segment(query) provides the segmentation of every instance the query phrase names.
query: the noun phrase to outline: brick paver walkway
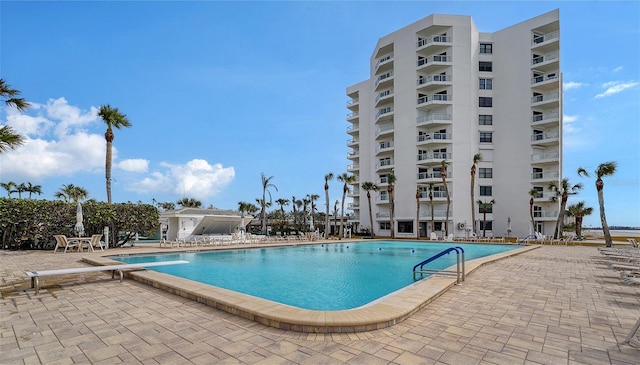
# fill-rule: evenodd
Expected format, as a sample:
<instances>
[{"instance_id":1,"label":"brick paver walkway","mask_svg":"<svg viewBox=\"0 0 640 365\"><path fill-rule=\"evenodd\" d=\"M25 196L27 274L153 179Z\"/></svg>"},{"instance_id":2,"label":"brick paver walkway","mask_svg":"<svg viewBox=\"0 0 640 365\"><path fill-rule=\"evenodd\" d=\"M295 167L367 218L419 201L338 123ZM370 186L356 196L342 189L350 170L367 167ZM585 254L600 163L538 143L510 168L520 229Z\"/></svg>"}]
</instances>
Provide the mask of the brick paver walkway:
<instances>
[{"instance_id":1,"label":"brick paver walkway","mask_svg":"<svg viewBox=\"0 0 640 365\"><path fill-rule=\"evenodd\" d=\"M79 253L55 254L48 252L0 252L0 267L2 299L0 303L0 364L342 364L618 364L640 364L640 349L621 343L640 314L640 286L625 285L616 272L608 269L603 257L592 247L546 246L531 252L484 266L468 276L464 285L454 287L409 319L395 326L378 331L344 334L303 334L270 328L130 280L120 283L105 273L89 273L65 278L57 285L46 284L37 297L29 287L25 271L81 266Z\"/></svg>"}]
</instances>

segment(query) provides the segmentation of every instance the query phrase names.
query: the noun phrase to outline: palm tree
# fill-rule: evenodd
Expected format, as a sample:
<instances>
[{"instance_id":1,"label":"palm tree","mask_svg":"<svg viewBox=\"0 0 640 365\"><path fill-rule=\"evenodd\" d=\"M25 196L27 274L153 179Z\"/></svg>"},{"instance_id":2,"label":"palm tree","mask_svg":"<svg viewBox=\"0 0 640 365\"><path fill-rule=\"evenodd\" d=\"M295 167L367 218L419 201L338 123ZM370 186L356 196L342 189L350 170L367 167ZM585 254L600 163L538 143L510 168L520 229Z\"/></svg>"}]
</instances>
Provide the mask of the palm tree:
<instances>
[{"instance_id":1,"label":"palm tree","mask_svg":"<svg viewBox=\"0 0 640 365\"><path fill-rule=\"evenodd\" d=\"M9 150L15 149L19 146L25 144L25 138L21 135L17 133L14 129L9 126L4 126L0 127L0 154L8 151Z\"/></svg>"},{"instance_id":2,"label":"palm tree","mask_svg":"<svg viewBox=\"0 0 640 365\"><path fill-rule=\"evenodd\" d=\"M24 98L16 98L21 92L15 89L11 89L11 86L6 83L4 79L0 79L0 95L4 100L6 106L12 106L19 110L19 111L23 111L27 109L30 105Z\"/></svg>"},{"instance_id":3,"label":"palm tree","mask_svg":"<svg viewBox=\"0 0 640 365\"><path fill-rule=\"evenodd\" d=\"M391 239L395 239L394 209L395 207L394 200L394 190L395 186L394 185L397 179L392 170L387 177L388 181L387 190L389 196L390 206L390 219Z\"/></svg>"},{"instance_id":4,"label":"palm tree","mask_svg":"<svg viewBox=\"0 0 640 365\"><path fill-rule=\"evenodd\" d=\"M196 199L192 198L186 198L186 197L181 199L176 202L179 205L184 208L199 208L202 206L202 202Z\"/></svg>"},{"instance_id":5,"label":"palm tree","mask_svg":"<svg viewBox=\"0 0 640 365\"><path fill-rule=\"evenodd\" d=\"M539 192L535 189L531 189L530 191L529 189L528 195L530 196L529 205L529 209L532 227L532 234L536 234L536 229L534 215L534 198L538 197Z\"/></svg>"},{"instance_id":6,"label":"palm tree","mask_svg":"<svg viewBox=\"0 0 640 365\"><path fill-rule=\"evenodd\" d=\"M564 220L564 214L566 207L567 201L569 196L577 194L584 186L580 183L573 185L572 186L568 178L563 178L559 184L555 182L549 182L549 189L555 193L555 195L552 199L553 201L557 201L557 198L560 197L560 207L554 233L554 239L562 238L562 232Z\"/></svg>"},{"instance_id":7,"label":"palm tree","mask_svg":"<svg viewBox=\"0 0 640 365\"><path fill-rule=\"evenodd\" d=\"M33 198L32 197L32 194L36 194L41 195L42 193L42 186L40 185L34 185L30 182L28 182L25 191L29 193L29 199Z\"/></svg>"},{"instance_id":8,"label":"palm tree","mask_svg":"<svg viewBox=\"0 0 640 365\"><path fill-rule=\"evenodd\" d=\"M598 196L599 208L602 227L605 238L606 246L611 248L612 244L611 234L606 220L604 202L604 197L603 193L604 185L603 177L611 176L615 174L617 167L617 163L614 161L610 161L598 165L597 169L595 170L596 180L595 184ZM578 175L589 177L589 173L582 167L577 170Z\"/></svg>"},{"instance_id":9,"label":"palm tree","mask_svg":"<svg viewBox=\"0 0 640 365\"><path fill-rule=\"evenodd\" d=\"M238 210L241 214L242 218L242 222L245 226L242 227L243 231L245 228L246 230L246 224L244 222L244 217L245 213L249 213L252 209L256 209L257 211L257 207L256 206L250 203L242 201L238 202Z\"/></svg>"},{"instance_id":10,"label":"palm tree","mask_svg":"<svg viewBox=\"0 0 640 365\"><path fill-rule=\"evenodd\" d=\"M324 188L325 192L326 205L325 228L325 238L327 238L329 233L329 212L330 208L329 193L329 186L328 182L334 179L334 175L331 171L324 176L325 182Z\"/></svg>"},{"instance_id":11,"label":"palm tree","mask_svg":"<svg viewBox=\"0 0 640 365\"><path fill-rule=\"evenodd\" d=\"M363 190L367 191L367 198L368 202L369 214L371 229L371 238L374 238L374 224L372 216L371 195L371 191L377 191L380 189L379 188L375 183L367 181L362 183L361 186Z\"/></svg>"},{"instance_id":12,"label":"palm tree","mask_svg":"<svg viewBox=\"0 0 640 365\"><path fill-rule=\"evenodd\" d=\"M315 221L314 217L316 210L316 206L315 201L319 199L319 195L315 194L309 194L308 197L310 201L311 206L311 210L310 215L312 219L312 221L315 225Z\"/></svg>"},{"instance_id":13,"label":"palm tree","mask_svg":"<svg viewBox=\"0 0 640 365\"><path fill-rule=\"evenodd\" d=\"M434 211L433 194L434 184L429 182L428 189L430 203L431 217L431 223L432 231L435 231L434 226L435 222ZM430 232L426 232L427 234Z\"/></svg>"},{"instance_id":14,"label":"palm tree","mask_svg":"<svg viewBox=\"0 0 640 365\"><path fill-rule=\"evenodd\" d=\"M87 198L89 194L87 190L81 187L76 186L72 184L63 185L54 195L57 198L62 199L67 202L72 202L76 204L81 200L83 200Z\"/></svg>"},{"instance_id":15,"label":"palm tree","mask_svg":"<svg viewBox=\"0 0 640 365\"><path fill-rule=\"evenodd\" d=\"M270 182L273 176L267 178L264 173L261 173L262 189L263 189L262 194L262 198L260 202L261 208L261 214L262 230L265 235L267 235L267 230L265 217L267 204L266 197L267 192L269 196L269 202L268 200L269 207L272 203L271 193L268 188L274 188L277 192L278 190L276 186Z\"/></svg>"},{"instance_id":16,"label":"palm tree","mask_svg":"<svg viewBox=\"0 0 640 365\"><path fill-rule=\"evenodd\" d=\"M339 239L343 238L344 230L344 224L343 222L345 213L344 206L346 196L349 191L349 185L355 183L355 176L347 173L344 173L338 176L337 175L337 180L344 183L343 186L343 192L341 208L340 226L339 235Z\"/></svg>"},{"instance_id":17,"label":"palm tree","mask_svg":"<svg viewBox=\"0 0 640 365\"><path fill-rule=\"evenodd\" d=\"M98 115L105 123L107 125L107 129L105 133L106 147L106 156L105 173L106 183L107 201L110 205L112 201L111 196L111 179L112 157L112 146L114 138L113 128L119 129L123 127L130 127L131 125L125 114L121 113L117 108L113 108L108 104L99 107Z\"/></svg>"},{"instance_id":18,"label":"palm tree","mask_svg":"<svg viewBox=\"0 0 640 365\"><path fill-rule=\"evenodd\" d=\"M475 184L476 170L476 166L478 162L482 161L482 157L480 153L478 153L473 156L473 162L470 173L471 175L471 184L470 188L471 204L472 220L472 224L473 232L476 233L476 221L475 198Z\"/></svg>"},{"instance_id":19,"label":"palm tree","mask_svg":"<svg viewBox=\"0 0 640 365\"><path fill-rule=\"evenodd\" d=\"M336 200L334 204L334 226L337 225L338 209L338 204L341 202L338 200Z\"/></svg>"},{"instance_id":20,"label":"palm tree","mask_svg":"<svg viewBox=\"0 0 640 365\"><path fill-rule=\"evenodd\" d=\"M0 183L0 186L6 190L7 192L8 198L11 198L11 194L16 191L14 189L17 185L14 181L10 181L6 183Z\"/></svg>"},{"instance_id":21,"label":"palm tree","mask_svg":"<svg viewBox=\"0 0 640 365\"><path fill-rule=\"evenodd\" d=\"M275 201L280 207L281 214L281 218L284 223L285 219L285 215L284 206L288 205L289 204L289 200L288 199L280 198Z\"/></svg>"},{"instance_id":22,"label":"palm tree","mask_svg":"<svg viewBox=\"0 0 640 365\"><path fill-rule=\"evenodd\" d=\"M568 216L572 216L575 217L576 231L576 236L580 238L582 236L581 232L582 228L583 217L592 214L594 208L590 207L586 207L585 201L581 201L571 205L567 207L567 212Z\"/></svg>"},{"instance_id":23,"label":"palm tree","mask_svg":"<svg viewBox=\"0 0 640 365\"><path fill-rule=\"evenodd\" d=\"M293 195L291 201L292 205L293 225L296 226L298 221L297 205L298 206L300 206L301 205L301 201L294 196Z\"/></svg>"},{"instance_id":24,"label":"palm tree","mask_svg":"<svg viewBox=\"0 0 640 365\"><path fill-rule=\"evenodd\" d=\"M492 200L488 202L480 200L477 201L478 207L482 207L483 215L483 237L486 237L486 222L487 206L491 207L495 204L495 200L493 198Z\"/></svg>"},{"instance_id":25,"label":"palm tree","mask_svg":"<svg viewBox=\"0 0 640 365\"><path fill-rule=\"evenodd\" d=\"M420 238L420 222L419 220L420 204L421 190L419 186L416 189L416 239L419 240Z\"/></svg>"},{"instance_id":26,"label":"palm tree","mask_svg":"<svg viewBox=\"0 0 640 365\"><path fill-rule=\"evenodd\" d=\"M175 203L171 202L160 202L159 204L158 202L158 207L164 211L171 210L175 210L176 206L175 207Z\"/></svg>"},{"instance_id":27,"label":"palm tree","mask_svg":"<svg viewBox=\"0 0 640 365\"><path fill-rule=\"evenodd\" d=\"M23 198L21 196L22 192L25 192L27 189L27 187L25 183L21 183L17 185L16 186L14 191L18 193L18 197L19 199Z\"/></svg>"},{"instance_id":28,"label":"palm tree","mask_svg":"<svg viewBox=\"0 0 640 365\"><path fill-rule=\"evenodd\" d=\"M445 236L448 236L449 232L448 230L449 228L449 223L448 225L449 217L451 200L450 199L449 191L447 183L447 168L450 164L446 160L442 160L441 163L441 170L440 170L443 186L444 184L445 193L447 201L446 215L446 219L444 223L445 225Z\"/></svg>"}]
</instances>

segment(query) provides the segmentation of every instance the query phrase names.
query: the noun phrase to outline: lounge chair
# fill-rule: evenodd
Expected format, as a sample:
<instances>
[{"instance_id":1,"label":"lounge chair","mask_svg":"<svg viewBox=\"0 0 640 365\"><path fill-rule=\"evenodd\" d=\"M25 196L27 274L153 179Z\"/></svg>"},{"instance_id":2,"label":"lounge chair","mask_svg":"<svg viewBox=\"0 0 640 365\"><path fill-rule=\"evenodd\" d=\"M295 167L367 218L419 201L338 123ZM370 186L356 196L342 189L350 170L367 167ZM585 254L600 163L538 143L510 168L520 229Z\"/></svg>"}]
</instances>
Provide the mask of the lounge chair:
<instances>
[{"instance_id":1,"label":"lounge chair","mask_svg":"<svg viewBox=\"0 0 640 365\"><path fill-rule=\"evenodd\" d=\"M103 251L104 251L105 243L101 242L102 234L93 234L91 238L90 245L93 247L98 247Z\"/></svg>"},{"instance_id":2,"label":"lounge chair","mask_svg":"<svg viewBox=\"0 0 640 365\"><path fill-rule=\"evenodd\" d=\"M70 243L65 235L53 235L56 240L56 245L54 249L54 253L57 252L58 247L59 248L63 248L64 246L64 253L66 253L68 248L78 248L78 243Z\"/></svg>"},{"instance_id":3,"label":"lounge chair","mask_svg":"<svg viewBox=\"0 0 640 365\"><path fill-rule=\"evenodd\" d=\"M438 239L438 238L435 232L431 232L430 235L430 240L435 241L439 240Z\"/></svg>"}]
</instances>

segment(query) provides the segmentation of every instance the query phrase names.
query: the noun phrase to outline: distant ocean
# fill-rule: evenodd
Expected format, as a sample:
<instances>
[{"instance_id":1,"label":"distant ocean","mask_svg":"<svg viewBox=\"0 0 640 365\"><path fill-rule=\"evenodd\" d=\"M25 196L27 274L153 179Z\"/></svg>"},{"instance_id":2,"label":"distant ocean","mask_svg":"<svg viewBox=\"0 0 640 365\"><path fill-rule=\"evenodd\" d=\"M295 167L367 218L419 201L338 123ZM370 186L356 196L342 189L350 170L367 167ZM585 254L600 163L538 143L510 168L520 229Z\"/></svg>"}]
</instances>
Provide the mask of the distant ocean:
<instances>
[{"instance_id":1,"label":"distant ocean","mask_svg":"<svg viewBox=\"0 0 640 365\"><path fill-rule=\"evenodd\" d=\"M610 230L611 235L613 236L640 237L640 229L638 230ZM583 227L582 234L585 236L603 237L604 235L602 229L584 229Z\"/></svg>"}]
</instances>

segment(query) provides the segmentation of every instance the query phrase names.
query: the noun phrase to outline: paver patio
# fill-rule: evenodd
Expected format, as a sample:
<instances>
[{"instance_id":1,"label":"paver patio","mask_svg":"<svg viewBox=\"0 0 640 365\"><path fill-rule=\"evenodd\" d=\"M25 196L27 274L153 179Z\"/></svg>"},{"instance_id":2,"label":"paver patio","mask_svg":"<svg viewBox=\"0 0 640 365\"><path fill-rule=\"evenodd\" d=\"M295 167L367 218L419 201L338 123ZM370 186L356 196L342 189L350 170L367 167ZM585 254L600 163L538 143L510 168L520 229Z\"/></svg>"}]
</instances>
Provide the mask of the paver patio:
<instances>
[{"instance_id":1,"label":"paver patio","mask_svg":"<svg viewBox=\"0 0 640 365\"><path fill-rule=\"evenodd\" d=\"M640 364L640 349L624 343L624 339L640 314L640 285L624 285L617 272L610 269L595 247L545 246L538 249L481 267L468 276L464 284L452 288L404 322L385 329L360 333L309 334L285 331L265 326L153 288L129 279L121 283L104 273L89 273L60 278L59 283L45 282L39 295L35 295L26 276L25 271L81 266L82 253L22 252L0 251L0 271L2 296L0 311L0 364L342 364Z\"/></svg>"}]
</instances>

